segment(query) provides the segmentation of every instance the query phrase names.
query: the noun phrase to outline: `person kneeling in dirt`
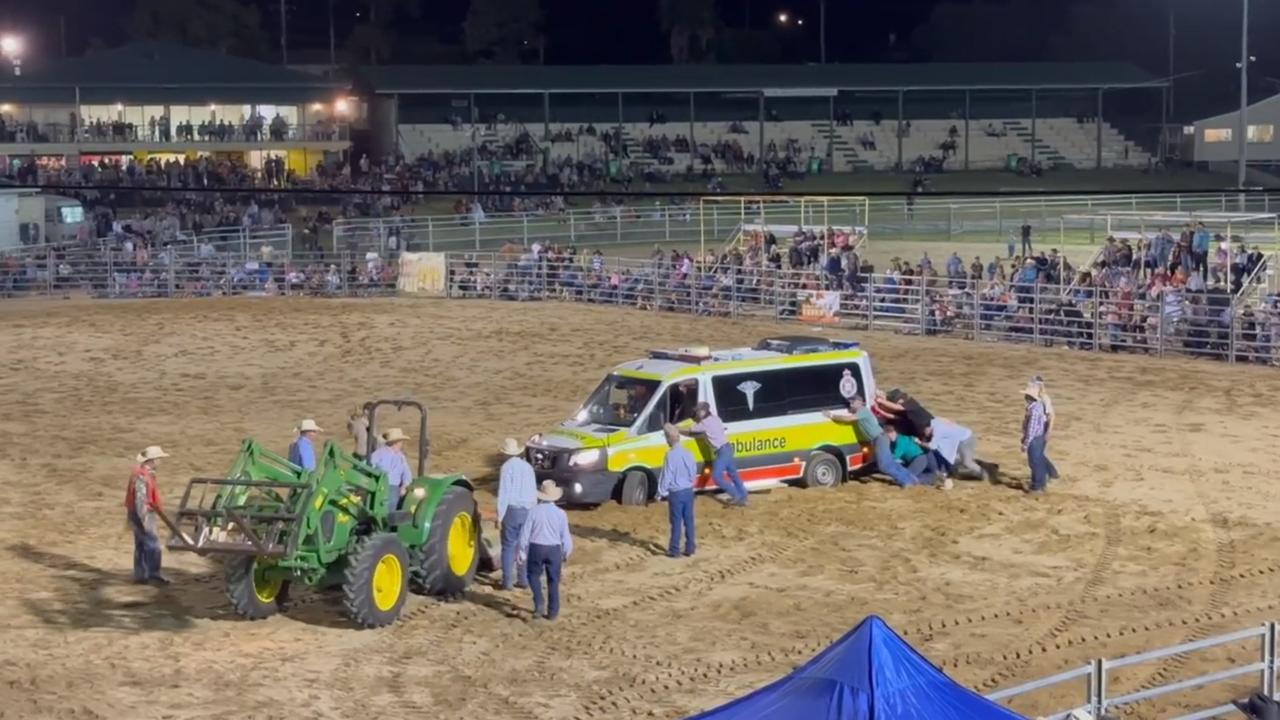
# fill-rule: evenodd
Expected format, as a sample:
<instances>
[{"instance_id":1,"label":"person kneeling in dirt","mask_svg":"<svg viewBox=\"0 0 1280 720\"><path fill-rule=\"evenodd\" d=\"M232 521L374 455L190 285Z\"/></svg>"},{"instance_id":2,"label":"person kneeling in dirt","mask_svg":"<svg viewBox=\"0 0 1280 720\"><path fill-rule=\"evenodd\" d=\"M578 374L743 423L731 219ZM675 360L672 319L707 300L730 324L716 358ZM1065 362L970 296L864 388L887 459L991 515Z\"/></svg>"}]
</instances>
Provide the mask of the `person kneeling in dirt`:
<instances>
[{"instance_id":1,"label":"person kneeling in dirt","mask_svg":"<svg viewBox=\"0 0 1280 720\"><path fill-rule=\"evenodd\" d=\"M855 424L858 439L862 444L873 446L873 457L879 472L888 476L901 487L905 487L920 484L920 479L906 468L894 458L892 447L877 418L867 406L863 397L855 394L849 400L849 410L840 412L824 411L826 417L837 422Z\"/></svg>"},{"instance_id":2,"label":"person kneeling in dirt","mask_svg":"<svg viewBox=\"0 0 1280 720\"><path fill-rule=\"evenodd\" d=\"M919 477L922 483L933 483L938 470L938 464L934 452L925 450L912 436L902 434L892 425L886 425L884 429L892 448L893 457L911 473Z\"/></svg>"},{"instance_id":3,"label":"person kneeling in dirt","mask_svg":"<svg viewBox=\"0 0 1280 720\"><path fill-rule=\"evenodd\" d=\"M945 491L953 488L952 473L969 479L985 481L990 478L986 470L976 462L976 436L971 429L941 418L934 418L931 424L932 439L930 445L939 460L939 464L945 478L941 486Z\"/></svg>"}]
</instances>

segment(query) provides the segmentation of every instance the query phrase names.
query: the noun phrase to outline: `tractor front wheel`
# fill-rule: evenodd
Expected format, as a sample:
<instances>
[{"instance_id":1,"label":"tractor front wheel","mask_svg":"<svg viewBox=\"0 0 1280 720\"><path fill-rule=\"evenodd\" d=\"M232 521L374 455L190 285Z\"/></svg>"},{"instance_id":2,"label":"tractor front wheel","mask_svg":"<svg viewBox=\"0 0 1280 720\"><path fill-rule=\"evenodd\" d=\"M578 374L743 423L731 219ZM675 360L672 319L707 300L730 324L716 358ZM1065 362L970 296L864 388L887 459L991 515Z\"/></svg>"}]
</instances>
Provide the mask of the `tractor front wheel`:
<instances>
[{"instance_id":1,"label":"tractor front wheel","mask_svg":"<svg viewBox=\"0 0 1280 720\"><path fill-rule=\"evenodd\" d=\"M278 601L286 581L272 578L267 573L269 563L252 556L233 558L224 565L224 586L225 592L236 614L249 620L261 620L275 615L279 609Z\"/></svg>"},{"instance_id":2,"label":"tractor front wheel","mask_svg":"<svg viewBox=\"0 0 1280 720\"><path fill-rule=\"evenodd\" d=\"M464 487L454 486L446 490L434 512L426 541L419 551L420 562L416 576L416 585L426 594L454 598L462 594L475 577L481 553L479 516L473 494Z\"/></svg>"},{"instance_id":3,"label":"tractor front wheel","mask_svg":"<svg viewBox=\"0 0 1280 720\"><path fill-rule=\"evenodd\" d=\"M397 621L406 599L409 574L408 552L396 535L389 533L377 533L358 540L348 560L343 583L344 606L349 617L360 626L368 628L381 627Z\"/></svg>"}]
</instances>

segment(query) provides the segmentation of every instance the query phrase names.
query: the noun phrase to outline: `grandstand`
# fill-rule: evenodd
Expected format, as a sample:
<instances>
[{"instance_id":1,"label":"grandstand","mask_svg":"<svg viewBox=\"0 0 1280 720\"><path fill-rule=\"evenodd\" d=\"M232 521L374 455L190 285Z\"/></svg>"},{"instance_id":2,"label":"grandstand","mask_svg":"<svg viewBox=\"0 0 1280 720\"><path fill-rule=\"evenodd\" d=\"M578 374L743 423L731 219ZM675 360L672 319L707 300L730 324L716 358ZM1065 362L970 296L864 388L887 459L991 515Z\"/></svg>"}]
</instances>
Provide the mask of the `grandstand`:
<instances>
[{"instance_id":1,"label":"grandstand","mask_svg":"<svg viewBox=\"0 0 1280 720\"><path fill-rule=\"evenodd\" d=\"M791 155L802 168L839 172L911 169L918 159L945 158L942 170L1013 169L1019 157L1049 167L1093 168L1148 167L1152 152L1122 130L1153 118L1105 117L1105 98L1122 92L1151 94L1150 103L1125 103L1160 107L1153 91L1164 92L1164 83L1128 65L1108 63L1035 63L886 66L575 67L390 67L365 69L358 84L370 99L375 150L414 157L428 152L463 151L485 143L498 148L524 138L520 152L503 158L509 166L558 160L622 156L634 166L738 172L743 166L726 158L722 144L736 145L744 156Z\"/></svg>"}]
</instances>

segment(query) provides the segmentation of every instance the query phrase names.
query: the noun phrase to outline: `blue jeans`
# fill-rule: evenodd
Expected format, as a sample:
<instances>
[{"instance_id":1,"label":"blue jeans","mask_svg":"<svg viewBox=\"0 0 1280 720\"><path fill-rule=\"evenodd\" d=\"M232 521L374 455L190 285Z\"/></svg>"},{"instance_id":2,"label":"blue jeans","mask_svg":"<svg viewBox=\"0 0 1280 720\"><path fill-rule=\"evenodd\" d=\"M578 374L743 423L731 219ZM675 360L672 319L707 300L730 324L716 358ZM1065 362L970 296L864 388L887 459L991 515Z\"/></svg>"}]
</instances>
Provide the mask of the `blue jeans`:
<instances>
[{"instance_id":1,"label":"blue jeans","mask_svg":"<svg viewBox=\"0 0 1280 720\"><path fill-rule=\"evenodd\" d=\"M525 523L529 510L525 507L507 507L502 520L500 529L501 551L502 583L503 588L509 590L515 585L528 585L527 568L521 568L517 577L516 572L516 552L522 527Z\"/></svg>"},{"instance_id":2,"label":"blue jeans","mask_svg":"<svg viewBox=\"0 0 1280 720\"><path fill-rule=\"evenodd\" d=\"M735 500L746 503L747 493L743 482L736 467L734 450L731 443L727 443L716 450L711 472L712 478L719 488Z\"/></svg>"},{"instance_id":3,"label":"blue jeans","mask_svg":"<svg viewBox=\"0 0 1280 720\"><path fill-rule=\"evenodd\" d=\"M919 479L893 457L891 444L886 434L882 432L873 440L874 458L879 472L890 477L895 483L902 487L906 487L920 483Z\"/></svg>"},{"instance_id":4,"label":"blue jeans","mask_svg":"<svg viewBox=\"0 0 1280 720\"><path fill-rule=\"evenodd\" d=\"M691 488L670 493L667 498L668 504L670 527L670 536L668 548L668 555L674 556L679 554L680 538L683 531L685 542L685 555L693 555L696 549L694 507L694 492Z\"/></svg>"},{"instance_id":5,"label":"blue jeans","mask_svg":"<svg viewBox=\"0 0 1280 720\"><path fill-rule=\"evenodd\" d=\"M159 539L153 527L148 527L137 513L130 511L128 515L129 524L133 534L135 543L134 552L134 579L140 581L146 581L160 574L161 566L162 552Z\"/></svg>"},{"instance_id":6,"label":"blue jeans","mask_svg":"<svg viewBox=\"0 0 1280 720\"><path fill-rule=\"evenodd\" d=\"M528 549L527 566L528 579L533 598L535 615L544 615L549 619L554 619L558 616L560 604L559 591L559 584L563 559L561 545L551 545L530 544ZM543 586L544 575L547 587L547 597L544 603Z\"/></svg>"},{"instance_id":7,"label":"blue jeans","mask_svg":"<svg viewBox=\"0 0 1280 720\"><path fill-rule=\"evenodd\" d=\"M1051 465L1045 453L1045 440L1043 435L1032 438L1027 448L1027 458L1031 473L1031 491L1043 491L1047 483Z\"/></svg>"},{"instance_id":8,"label":"blue jeans","mask_svg":"<svg viewBox=\"0 0 1280 720\"><path fill-rule=\"evenodd\" d=\"M919 478L921 482L932 482L939 469L935 454L931 451L927 451L922 454L911 461L907 467L908 472Z\"/></svg>"}]
</instances>

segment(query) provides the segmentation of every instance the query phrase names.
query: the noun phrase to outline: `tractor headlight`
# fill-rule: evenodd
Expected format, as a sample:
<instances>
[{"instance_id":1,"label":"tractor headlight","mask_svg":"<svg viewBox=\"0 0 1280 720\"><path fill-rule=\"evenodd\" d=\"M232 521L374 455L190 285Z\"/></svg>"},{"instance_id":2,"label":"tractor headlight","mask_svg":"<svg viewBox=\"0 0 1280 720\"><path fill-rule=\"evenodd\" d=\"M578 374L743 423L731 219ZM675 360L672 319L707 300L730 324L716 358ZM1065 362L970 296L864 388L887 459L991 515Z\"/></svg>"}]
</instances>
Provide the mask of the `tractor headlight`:
<instances>
[{"instance_id":1,"label":"tractor headlight","mask_svg":"<svg viewBox=\"0 0 1280 720\"><path fill-rule=\"evenodd\" d=\"M569 458L569 466L576 468L587 468L598 464L602 459L604 455L603 451L598 448L577 451Z\"/></svg>"}]
</instances>

